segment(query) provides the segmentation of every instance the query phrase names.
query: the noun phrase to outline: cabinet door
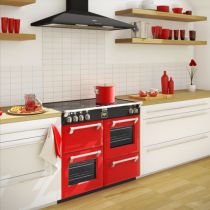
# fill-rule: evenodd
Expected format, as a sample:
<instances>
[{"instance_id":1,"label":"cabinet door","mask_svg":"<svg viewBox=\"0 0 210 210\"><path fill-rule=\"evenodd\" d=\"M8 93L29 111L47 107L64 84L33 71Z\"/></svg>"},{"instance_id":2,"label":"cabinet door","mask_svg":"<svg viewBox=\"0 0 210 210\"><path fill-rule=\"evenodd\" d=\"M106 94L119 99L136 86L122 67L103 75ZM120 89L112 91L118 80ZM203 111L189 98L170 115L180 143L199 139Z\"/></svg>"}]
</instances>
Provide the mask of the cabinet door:
<instances>
[{"instance_id":1,"label":"cabinet door","mask_svg":"<svg viewBox=\"0 0 210 210\"><path fill-rule=\"evenodd\" d=\"M145 147L142 148L141 155L142 159L141 160L141 174L142 176L146 175L166 169L181 164L195 160L200 158L205 157L210 155L210 133L204 133L202 134L201 134L168 142L156 145Z\"/></svg>"}]
</instances>

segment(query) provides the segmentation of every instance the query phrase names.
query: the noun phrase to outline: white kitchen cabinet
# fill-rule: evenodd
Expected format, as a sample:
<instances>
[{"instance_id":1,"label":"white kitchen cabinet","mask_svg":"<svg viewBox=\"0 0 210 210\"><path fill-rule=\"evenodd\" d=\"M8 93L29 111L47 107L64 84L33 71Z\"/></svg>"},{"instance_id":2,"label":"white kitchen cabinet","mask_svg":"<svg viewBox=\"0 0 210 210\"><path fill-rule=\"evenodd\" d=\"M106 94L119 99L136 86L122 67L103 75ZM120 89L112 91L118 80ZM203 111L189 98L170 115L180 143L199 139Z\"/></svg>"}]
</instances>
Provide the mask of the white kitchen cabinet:
<instances>
[{"instance_id":1,"label":"white kitchen cabinet","mask_svg":"<svg viewBox=\"0 0 210 210\"><path fill-rule=\"evenodd\" d=\"M59 118L53 118L8 124L2 124L0 130L0 209L11 210L36 209L56 202L61 199L61 160L58 161L58 169L50 167L39 157L40 153L44 144L49 127L53 124L60 130L61 126L61 119Z\"/></svg>"},{"instance_id":2,"label":"white kitchen cabinet","mask_svg":"<svg viewBox=\"0 0 210 210\"><path fill-rule=\"evenodd\" d=\"M210 99L200 99L196 100L162 104L147 106L142 106L141 119L141 176L143 176L157 172L171 167L198 159L210 155Z\"/></svg>"}]
</instances>

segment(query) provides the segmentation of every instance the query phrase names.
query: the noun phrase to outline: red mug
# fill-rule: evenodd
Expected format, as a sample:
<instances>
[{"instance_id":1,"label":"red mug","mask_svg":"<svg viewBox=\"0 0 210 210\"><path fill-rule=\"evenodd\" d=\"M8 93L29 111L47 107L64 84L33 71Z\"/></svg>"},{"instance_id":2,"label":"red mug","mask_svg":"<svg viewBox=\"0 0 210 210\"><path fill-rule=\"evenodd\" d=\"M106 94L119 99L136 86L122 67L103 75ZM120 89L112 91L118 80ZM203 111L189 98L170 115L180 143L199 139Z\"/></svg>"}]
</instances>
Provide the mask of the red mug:
<instances>
[{"instance_id":1,"label":"red mug","mask_svg":"<svg viewBox=\"0 0 210 210\"><path fill-rule=\"evenodd\" d=\"M14 24L15 22L13 18L9 18L8 21L8 31L9 33L13 33L14 31Z\"/></svg>"},{"instance_id":2,"label":"red mug","mask_svg":"<svg viewBox=\"0 0 210 210\"><path fill-rule=\"evenodd\" d=\"M169 40L172 40L173 32L173 30L170 30L169 35Z\"/></svg>"},{"instance_id":3,"label":"red mug","mask_svg":"<svg viewBox=\"0 0 210 210\"><path fill-rule=\"evenodd\" d=\"M20 19L15 19L14 22L14 32L18 34L19 32L20 34Z\"/></svg>"},{"instance_id":4,"label":"red mug","mask_svg":"<svg viewBox=\"0 0 210 210\"><path fill-rule=\"evenodd\" d=\"M6 17L2 17L1 20L1 25L2 33L7 33L8 29L8 18Z\"/></svg>"},{"instance_id":5,"label":"red mug","mask_svg":"<svg viewBox=\"0 0 210 210\"><path fill-rule=\"evenodd\" d=\"M174 30L174 40L178 40L179 38L179 30Z\"/></svg>"},{"instance_id":6,"label":"red mug","mask_svg":"<svg viewBox=\"0 0 210 210\"><path fill-rule=\"evenodd\" d=\"M169 39L170 34L170 30L168 29L162 29L162 31L161 38L164 39Z\"/></svg>"},{"instance_id":7,"label":"red mug","mask_svg":"<svg viewBox=\"0 0 210 210\"><path fill-rule=\"evenodd\" d=\"M185 40L185 30L180 30L180 34L181 40Z\"/></svg>"}]
</instances>

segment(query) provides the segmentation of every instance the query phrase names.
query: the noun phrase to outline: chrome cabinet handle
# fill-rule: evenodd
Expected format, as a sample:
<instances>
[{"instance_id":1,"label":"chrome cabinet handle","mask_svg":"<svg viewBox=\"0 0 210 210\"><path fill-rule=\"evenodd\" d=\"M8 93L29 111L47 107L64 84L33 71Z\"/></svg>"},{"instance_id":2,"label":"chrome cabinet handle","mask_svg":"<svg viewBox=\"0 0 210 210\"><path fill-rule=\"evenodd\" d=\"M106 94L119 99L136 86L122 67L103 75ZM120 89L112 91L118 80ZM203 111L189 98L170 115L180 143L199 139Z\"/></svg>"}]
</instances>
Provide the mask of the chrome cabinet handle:
<instances>
[{"instance_id":1,"label":"chrome cabinet handle","mask_svg":"<svg viewBox=\"0 0 210 210\"><path fill-rule=\"evenodd\" d=\"M164 109L160 109L149 111L147 111L147 114L155 113L160 112L170 111L175 110L189 108L198 107L202 106L206 106L209 104L207 103L202 103L193 105L178 107L170 108L166 109L168 108Z\"/></svg>"},{"instance_id":2,"label":"chrome cabinet handle","mask_svg":"<svg viewBox=\"0 0 210 210\"><path fill-rule=\"evenodd\" d=\"M133 120L135 125L137 123L139 119L137 118L133 118L131 119L121 120L117 121L113 121L112 126L113 127L117 126L115 125L117 124L129 122L133 122Z\"/></svg>"},{"instance_id":3,"label":"chrome cabinet handle","mask_svg":"<svg viewBox=\"0 0 210 210\"><path fill-rule=\"evenodd\" d=\"M180 116L175 115L174 117L170 117L164 116L166 117L160 117L156 120L145 120L146 122L146 124L154 124L162 122L173 121L173 120L184 119L193 117L200 116L208 114L207 112L203 112L201 113L192 114L188 115Z\"/></svg>"},{"instance_id":4,"label":"chrome cabinet handle","mask_svg":"<svg viewBox=\"0 0 210 210\"><path fill-rule=\"evenodd\" d=\"M70 128L69 134L73 134L75 132L73 131L84 129L96 127L97 129L102 128L102 124L100 123L96 123L98 124L87 125L83 126L79 126Z\"/></svg>"},{"instance_id":5,"label":"chrome cabinet handle","mask_svg":"<svg viewBox=\"0 0 210 210\"><path fill-rule=\"evenodd\" d=\"M95 155L99 156L102 152L100 149L99 151L88 153L75 156L71 156L70 158L70 162L72 162L76 159L77 159L90 156Z\"/></svg>"},{"instance_id":6,"label":"chrome cabinet handle","mask_svg":"<svg viewBox=\"0 0 210 210\"><path fill-rule=\"evenodd\" d=\"M202 140L207 139L210 137L206 135L207 136L203 136L192 138L191 137L189 138L184 140L182 139L177 140L170 142L164 143L157 145L151 146L147 149L147 153L148 152L156 151L157 150L166 148L182 144L186 143L191 142Z\"/></svg>"},{"instance_id":7,"label":"chrome cabinet handle","mask_svg":"<svg viewBox=\"0 0 210 210\"><path fill-rule=\"evenodd\" d=\"M133 161L137 162L139 158L139 156L134 156L136 157L133 157L121 160L112 162L112 167L114 167L119 164L131 161Z\"/></svg>"}]
</instances>

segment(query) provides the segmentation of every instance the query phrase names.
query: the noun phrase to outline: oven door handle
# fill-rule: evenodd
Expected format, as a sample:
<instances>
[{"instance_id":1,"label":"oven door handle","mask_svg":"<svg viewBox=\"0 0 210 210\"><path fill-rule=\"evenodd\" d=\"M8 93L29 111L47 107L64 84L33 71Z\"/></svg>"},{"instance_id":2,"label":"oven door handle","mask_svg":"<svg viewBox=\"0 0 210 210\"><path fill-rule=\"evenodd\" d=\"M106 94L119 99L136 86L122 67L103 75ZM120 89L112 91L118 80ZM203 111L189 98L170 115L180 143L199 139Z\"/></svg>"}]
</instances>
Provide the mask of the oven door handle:
<instances>
[{"instance_id":1,"label":"oven door handle","mask_svg":"<svg viewBox=\"0 0 210 210\"><path fill-rule=\"evenodd\" d=\"M136 157L133 157L121 160L112 162L112 167L114 167L119 164L131 161L133 161L137 162L139 158L139 156L134 156Z\"/></svg>"},{"instance_id":2,"label":"oven door handle","mask_svg":"<svg viewBox=\"0 0 210 210\"><path fill-rule=\"evenodd\" d=\"M112 122L112 127L115 127L117 124L129 122L133 122L133 120L135 125L137 123L139 119L137 118L133 118L131 119L127 119L123 120L115 121Z\"/></svg>"},{"instance_id":3,"label":"oven door handle","mask_svg":"<svg viewBox=\"0 0 210 210\"><path fill-rule=\"evenodd\" d=\"M76 159L83 158L84 157L93 156L94 155L99 156L102 152L100 149L99 151L88 153L75 156L71 156L70 158L70 162L72 162Z\"/></svg>"},{"instance_id":4,"label":"oven door handle","mask_svg":"<svg viewBox=\"0 0 210 210\"><path fill-rule=\"evenodd\" d=\"M96 127L98 129L102 128L102 123L99 123L95 124L87 125L83 126L71 127L69 133L69 134L73 134L75 132L73 131L84 129Z\"/></svg>"}]
</instances>

